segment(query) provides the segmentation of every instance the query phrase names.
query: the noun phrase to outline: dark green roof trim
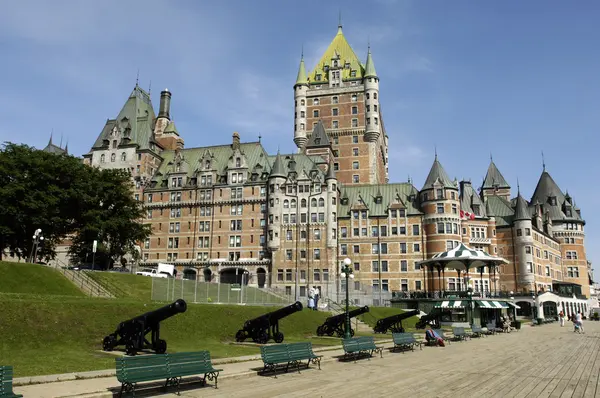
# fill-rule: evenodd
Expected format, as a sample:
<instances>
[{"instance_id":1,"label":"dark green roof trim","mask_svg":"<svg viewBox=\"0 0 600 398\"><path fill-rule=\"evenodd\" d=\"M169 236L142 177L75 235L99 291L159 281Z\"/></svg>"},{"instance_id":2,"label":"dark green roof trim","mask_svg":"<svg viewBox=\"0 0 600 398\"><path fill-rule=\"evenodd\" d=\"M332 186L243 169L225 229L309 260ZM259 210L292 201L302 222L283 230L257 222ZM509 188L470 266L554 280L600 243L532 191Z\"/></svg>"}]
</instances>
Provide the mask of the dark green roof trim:
<instances>
[{"instance_id":1,"label":"dark green roof trim","mask_svg":"<svg viewBox=\"0 0 600 398\"><path fill-rule=\"evenodd\" d=\"M360 207L364 203L369 210L369 216L380 217L387 216L389 208L394 205L406 209L407 215L422 215L418 199L418 191L411 183L393 183L389 184L359 185L361 186L345 185L340 187L342 194L342 199L346 199L338 205L338 216L343 218L349 216L351 209ZM376 197L381 194L381 201L377 204Z\"/></svg>"},{"instance_id":2,"label":"dark green roof trim","mask_svg":"<svg viewBox=\"0 0 600 398\"><path fill-rule=\"evenodd\" d=\"M486 176L483 182L482 189L491 189L496 187L501 188L510 188L510 186L501 173L493 161L491 161L487 171Z\"/></svg>"}]
</instances>

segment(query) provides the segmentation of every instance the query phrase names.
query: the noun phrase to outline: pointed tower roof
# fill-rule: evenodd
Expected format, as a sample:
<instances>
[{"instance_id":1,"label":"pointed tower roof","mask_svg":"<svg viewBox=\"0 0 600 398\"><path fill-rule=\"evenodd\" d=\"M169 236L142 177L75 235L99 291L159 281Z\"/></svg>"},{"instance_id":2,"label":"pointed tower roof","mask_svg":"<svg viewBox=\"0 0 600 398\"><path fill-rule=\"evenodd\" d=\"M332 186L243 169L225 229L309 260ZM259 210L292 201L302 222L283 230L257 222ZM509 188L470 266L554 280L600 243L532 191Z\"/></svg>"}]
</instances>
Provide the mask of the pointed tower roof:
<instances>
[{"instance_id":1,"label":"pointed tower roof","mask_svg":"<svg viewBox=\"0 0 600 398\"><path fill-rule=\"evenodd\" d=\"M370 49L370 45L369 47L367 57L364 74L365 77L377 77L377 75L371 53Z\"/></svg>"},{"instance_id":2,"label":"pointed tower roof","mask_svg":"<svg viewBox=\"0 0 600 398\"><path fill-rule=\"evenodd\" d=\"M170 133L174 134L179 135L178 131L173 120L167 126L164 131L164 133Z\"/></svg>"},{"instance_id":3,"label":"pointed tower roof","mask_svg":"<svg viewBox=\"0 0 600 398\"><path fill-rule=\"evenodd\" d=\"M325 179L325 181L332 179L336 179L336 177L334 167L333 159L330 159L328 168L327 173Z\"/></svg>"},{"instance_id":4,"label":"pointed tower roof","mask_svg":"<svg viewBox=\"0 0 600 398\"><path fill-rule=\"evenodd\" d=\"M450 179L438 159L436 154L435 159L422 190L429 189L433 189L436 181L439 181L442 186L448 188L456 188L456 186Z\"/></svg>"},{"instance_id":5,"label":"pointed tower roof","mask_svg":"<svg viewBox=\"0 0 600 398\"><path fill-rule=\"evenodd\" d=\"M553 196L557 197L557 200L562 202L564 200L564 196L562 192L556 183L547 171L544 169L535 189L534 193L531 200L533 202L537 200L541 203L546 203L549 196Z\"/></svg>"},{"instance_id":6,"label":"pointed tower roof","mask_svg":"<svg viewBox=\"0 0 600 398\"><path fill-rule=\"evenodd\" d=\"M278 150L270 175L270 177L281 177L286 178L285 170L281 156L279 151Z\"/></svg>"},{"instance_id":7,"label":"pointed tower roof","mask_svg":"<svg viewBox=\"0 0 600 398\"><path fill-rule=\"evenodd\" d=\"M525 220L531 220L531 215L526 201L519 192L516 201L514 220L514 221Z\"/></svg>"},{"instance_id":8,"label":"pointed tower roof","mask_svg":"<svg viewBox=\"0 0 600 398\"><path fill-rule=\"evenodd\" d=\"M491 160L485 177L483 182L482 189L490 188L494 188L496 186L499 188L510 188L510 186L505 179L498 169L493 160Z\"/></svg>"},{"instance_id":9,"label":"pointed tower roof","mask_svg":"<svg viewBox=\"0 0 600 398\"><path fill-rule=\"evenodd\" d=\"M301 59L297 77L296 84L297 85L308 84L308 80L303 57L302 55Z\"/></svg>"},{"instance_id":10,"label":"pointed tower roof","mask_svg":"<svg viewBox=\"0 0 600 398\"><path fill-rule=\"evenodd\" d=\"M312 84L319 84L328 81L328 75L324 70L326 66L331 68L332 59L339 58L339 64L342 68L346 63L350 63L350 68L345 68L341 69L341 77L344 81L349 78L358 79L364 77L364 68L356 54L347 41L343 33L341 24L339 25L337 33L317 64L310 74L309 79ZM351 76L351 71L356 71L356 76ZM315 79L317 75L320 75L320 80Z\"/></svg>"},{"instance_id":11,"label":"pointed tower roof","mask_svg":"<svg viewBox=\"0 0 600 398\"><path fill-rule=\"evenodd\" d=\"M317 147L330 146L330 142L326 133L326 131L322 120L319 120L315 126L312 134L306 146L307 147Z\"/></svg>"}]
</instances>

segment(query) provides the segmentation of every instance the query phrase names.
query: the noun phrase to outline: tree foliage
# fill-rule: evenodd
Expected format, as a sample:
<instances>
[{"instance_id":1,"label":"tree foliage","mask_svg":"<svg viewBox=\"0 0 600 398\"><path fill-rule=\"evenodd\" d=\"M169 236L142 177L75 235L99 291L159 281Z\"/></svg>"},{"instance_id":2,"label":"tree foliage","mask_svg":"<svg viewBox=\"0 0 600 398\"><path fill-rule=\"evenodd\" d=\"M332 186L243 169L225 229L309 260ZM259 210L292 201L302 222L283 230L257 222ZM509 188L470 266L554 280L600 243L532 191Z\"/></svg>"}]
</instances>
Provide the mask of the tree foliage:
<instances>
[{"instance_id":1,"label":"tree foliage","mask_svg":"<svg viewBox=\"0 0 600 398\"><path fill-rule=\"evenodd\" d=\"M68 236L75 242L70 252L72 258L85 259L86 251L91 251L93 240L98 240L98 252L101 260L106 264L131 250L136 241L141 241L149 235L149 228L140 223L143 216L141 205L132 196L130 175L120 170L101 170L86 166L78 158L39 151L29 146L6 143L0 150L0 257L6 250L10 255L28 259L32 248L34 231L40 228L44 237L44 243L40 248L41 257L54 258L56 244Z\"/></svg>"}]
</instances>

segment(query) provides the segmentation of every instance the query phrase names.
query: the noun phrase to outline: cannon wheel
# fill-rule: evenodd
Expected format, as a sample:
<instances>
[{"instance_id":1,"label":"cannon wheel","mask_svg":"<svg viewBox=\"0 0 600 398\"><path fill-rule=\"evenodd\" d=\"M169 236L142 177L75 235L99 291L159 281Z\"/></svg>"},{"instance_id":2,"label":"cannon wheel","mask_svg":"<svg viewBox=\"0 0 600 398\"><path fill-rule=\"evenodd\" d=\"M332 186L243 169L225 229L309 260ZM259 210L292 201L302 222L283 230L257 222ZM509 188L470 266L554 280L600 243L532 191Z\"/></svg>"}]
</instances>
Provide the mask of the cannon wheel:
<instances>
[{"instance_id":1,"label":"cannon wheel","mask_svg":"<svg viewBox=\"0 0 600 398\"><path fill-rule=\"evenodd\" d=\"M279 332L277 332L276 334L275 332L274 338L273 336L275 342L278 343L282 343L284 341L284 337L283 333Z\"/></svg>"},{"instance_id":2,"label":"cannon wheel","mask_svg":"<svg viewBox=\"0 0 600 398\"><path fill-rule=\"evenodd\" d=\"M316 332L318 336L321 336L325 334L323 330L323 325L319 325L321 326L317 327L317 331Z\"/></svg>"},{"instance_id":3,"label":"cannon wheel","mask_svg":"<svg viewBox=\"0 0 600 398\"><path fill-rule=\"evenodd\" d=\"M256 343L261 344L265 344L268 342L269 338L268 334L264 331L260 331L256 337L255 340Z\"/></svg>"},{"instance_id":4,"label":"cannon wheel","mask_svg":"<svg viewBox=\"0 0 600 398\"><path fill-rule=\"evenodd\" d=\"M335 331L334 329L330 328L329 327L326 333L327 335L331 337L332 336L334 335Z\"/></svg>"},{"instance_id":5,"label":"cannon wheel","mask_svg":"<svg viewBox=\"0 0 600 398\"><path fill-rule=\"evenodd\" d=\"M116 339L114 335L107 335L103 340L103 350L106 351L112 351L113 349L116 345Z\"/></svg>"},{"instance_id":6,"label":"cannon wheel","mask_svg":"<svg viewBox=\"0 0 600 398\"><path fill-rule=\"evenodd\" d=\"M235 336L236 341L239 342L243 342L245 340L246 336L244 331L239 329Z\"/></svg>"},{"instance_id":7,"label":"cannon wheel","mask_svg":"<svg viewBox=\"0 0 600 398\"><path fill-rule=\"evenodd\" d=\"M157 342L155 349L155 352L158 354L164 354L167 350L167 343L165 340L159 339Z\"/></svg>"},{"instance_id":8,"label":"cannon wheel","mask_svg":"<svg viewBox=\"0 0 600 398\"><path fill-rule=\"evenodd\" d=\"M135 356L137 354L137 350L135 348L133 344L130 343L126 345L126 354L131 356Z\"/></svg>"}]
</instances>

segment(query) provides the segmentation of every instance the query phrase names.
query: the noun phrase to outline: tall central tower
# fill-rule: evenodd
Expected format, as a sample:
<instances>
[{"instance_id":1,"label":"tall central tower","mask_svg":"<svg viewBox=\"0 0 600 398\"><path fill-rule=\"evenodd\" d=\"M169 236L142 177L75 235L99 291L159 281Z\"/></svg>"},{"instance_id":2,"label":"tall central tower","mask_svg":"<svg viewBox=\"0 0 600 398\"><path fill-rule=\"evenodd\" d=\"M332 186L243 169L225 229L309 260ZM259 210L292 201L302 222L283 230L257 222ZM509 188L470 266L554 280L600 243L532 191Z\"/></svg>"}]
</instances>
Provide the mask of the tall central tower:
<instances>
[{"instance_id":1,"label":"tall central tower","mask_svg":"<svg viewBox=\"0 0 600 398\"><path fill-rule=\"evenodd\" d=\"M323 123L332 148L334 169L340 183L351 185L386 183L388 179L388 138L383 124L379 93L379 78L376 72L370 49L367 51L366 63L362 64L344 36L341 25L339 25L337 33L318 63L311 72L307 73L303 57L301 60L296 82L294 86L295 109L294 124L294 140L300 151L306 152L306 145L319 121Z\"/></svg>"}]
</instances>

